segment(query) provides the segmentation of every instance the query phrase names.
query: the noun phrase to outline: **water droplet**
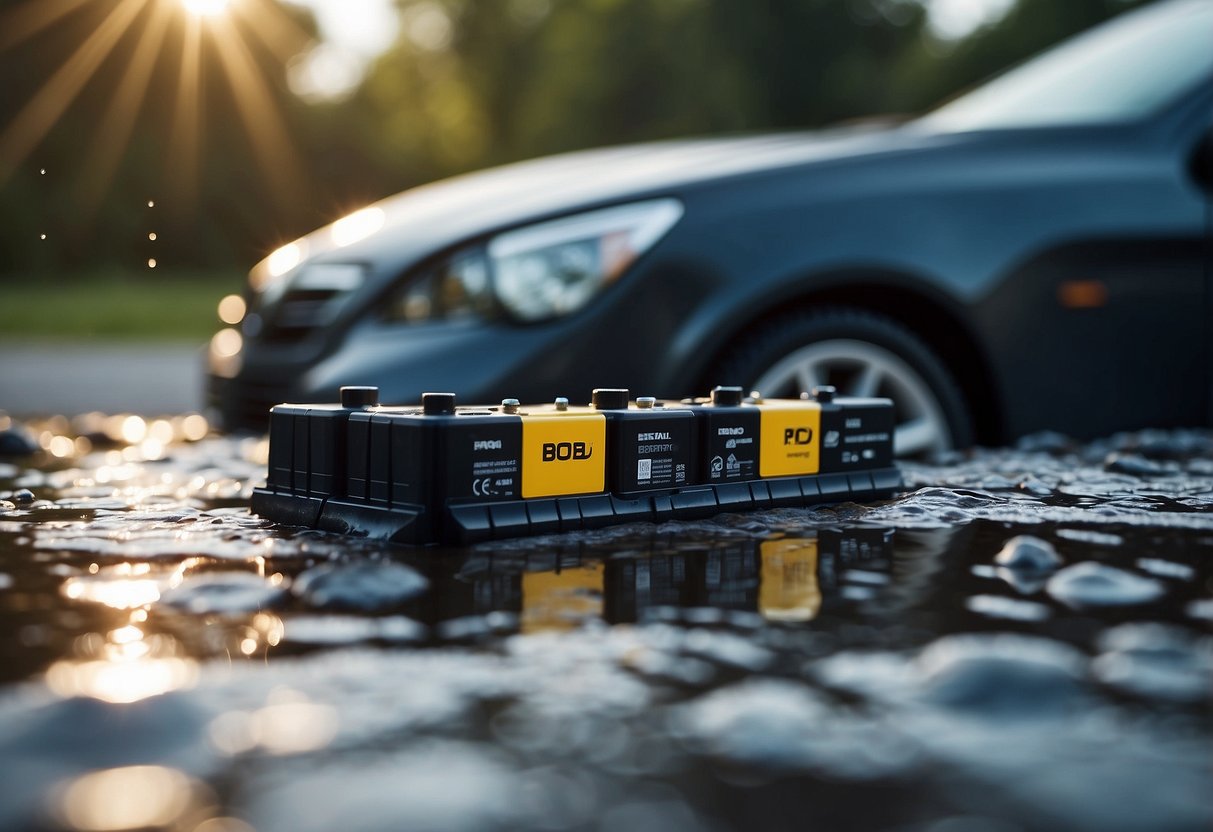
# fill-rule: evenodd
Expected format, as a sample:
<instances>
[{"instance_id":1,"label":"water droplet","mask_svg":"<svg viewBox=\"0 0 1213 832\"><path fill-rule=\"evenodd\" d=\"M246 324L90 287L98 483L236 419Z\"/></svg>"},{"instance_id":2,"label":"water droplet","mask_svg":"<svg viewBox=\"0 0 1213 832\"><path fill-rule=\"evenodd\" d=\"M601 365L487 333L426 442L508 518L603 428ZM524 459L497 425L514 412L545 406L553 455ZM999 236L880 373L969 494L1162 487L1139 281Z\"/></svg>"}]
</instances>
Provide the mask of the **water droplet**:
<instances>
[{"instance_id":1,"label":"water droplet","mask_svg":"<svg viewBox=\"0 0 1213 832\"><path fill-rule=\"evenodd\" d=\"M1073 608L1108 606L1122 606L1149 603L1157 600L1165 594L1165 587L1158 581L1100 563L1086 561L1066 568L1055 574L1047 584L1047 590L1052 597Z\"/></svg>"},{"instance_id":2,"label":"water droplet","mask_svg":"<svg viewBox=\"0 0 1213 832\"><path fill-rule=\"evenodd\" d=\"M992 618L999 618L1017 621L1042 621L1049 617L1050 611L1047 606L1030 601L995 595L975 595L966 600L966 607L973 612Z\"/></svg>"},{"instance_id":3,"label":"water droplet","mask_svg":"<svg viewBox=\"0 0 1213 832\"><path fill-rule=\"evenodd\" d=\"M1121 625L1102 634L1098 644L1103 653L1094 660L1092 670L1101 681L1126 692L1150 698L1182 702L1202 702L1207 695L1209 678L1213 673L1213 644L1206 639L1199 639L1184 628L1154 622L1135 622Z\"/></svg>"},{"instance_id":4,"label":"water droplet","mask_svg":"<svg viewBox=\"0 0 1213 832\"><path fill-rule=\"evenodd\" d=\"M157 265L157 261L153 258L149 258L147 262L148 267L154 269Z\"/></svg>"},{"instance_id":5,"label":"water droplet","mask_svg":"<svg viewBox=\"0 0 1213 832\"><path fill-rule=\"evenodd\" d=\"M360 562L340 565L326 564L304 571L296 581L295 593L314 606L319 607L373 610L393 606L422 594L428 588L428 581L417 571L401 564L370 562Z\"/></svg>"},{"instance_id":6,"label":"water droplet","mask_svg":"<svg viewBox=\"0 0 1213 832\"><path fill-rule=\"evenodd\" d=\"M1009 539L995 557L995 561L1001 566L1012 569L1030 571L1049 571L1059 567L1062 561L1052 544L1042 539L1027 535L1020 535Z\"/></svg>"},{"instance_id":7,"label":"water droplet","mask_svg":"<svg viewBox=\"0 0 1213 832\"><path fill-rule=\"evenodd\" d=\"M151 241L155 241L157 238L157 234L154 232L150 232L148 235L148 239Z\"/></svg>"},{"instance_id":8,"label":"water droplet","mask_svg":"<svg viewBox=\"0 0 1213 832\"><path fill-rule=\"evenodd\" d=\"M1076 649L1048 639L1007 634L966 634L942 637L929 645L921 652L916 662L920 675L920 697L937 706L994 717L1039 718L1070 710L1084 695L1083 684L1085 657Z\"/></svg>"}]
</instances>

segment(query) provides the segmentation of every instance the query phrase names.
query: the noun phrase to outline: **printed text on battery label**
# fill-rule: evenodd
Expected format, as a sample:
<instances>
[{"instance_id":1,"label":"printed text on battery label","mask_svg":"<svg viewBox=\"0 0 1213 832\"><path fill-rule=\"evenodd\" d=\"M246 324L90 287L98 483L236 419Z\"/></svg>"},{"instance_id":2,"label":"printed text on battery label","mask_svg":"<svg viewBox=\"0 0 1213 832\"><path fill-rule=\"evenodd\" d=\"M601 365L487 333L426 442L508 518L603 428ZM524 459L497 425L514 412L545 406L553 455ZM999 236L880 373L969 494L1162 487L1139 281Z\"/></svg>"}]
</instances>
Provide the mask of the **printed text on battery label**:
<instances>
[{"instance_id":1,"label":"printed text on battery label","mask_svg":"<svg viewBox=\"0 0 1213 832\"><path fill-rule=\"evenodd\" d=\"M593 454L592 446L588 447L585 442L562 442L558 443L544 443L542 447L542 459L546 462L556 460L586 460L591 458Z\"/></svg>"},{"instance_id":2,"label":"printed text on battery label","mask_svg":"<svg viewBox=\"0 0 1213 832\"><path fill-rule=\"evenodd\" d=\"M814 402L803 403L771 404L760 408L759 474L764 477L805 475L818 473L819 468L819 436L821 425L821 406Z\"/></svg>"}]
</instances>

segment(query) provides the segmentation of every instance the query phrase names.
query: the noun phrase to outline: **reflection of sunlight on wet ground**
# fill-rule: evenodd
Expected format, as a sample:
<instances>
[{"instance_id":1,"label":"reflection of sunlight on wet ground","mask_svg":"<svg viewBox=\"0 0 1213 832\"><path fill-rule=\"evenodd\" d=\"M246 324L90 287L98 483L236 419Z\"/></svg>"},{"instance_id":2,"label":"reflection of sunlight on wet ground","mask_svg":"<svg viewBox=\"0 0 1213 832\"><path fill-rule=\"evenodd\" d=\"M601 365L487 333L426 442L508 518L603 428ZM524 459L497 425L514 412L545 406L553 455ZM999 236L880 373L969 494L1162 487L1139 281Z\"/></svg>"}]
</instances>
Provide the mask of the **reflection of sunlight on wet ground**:
<instances>
[{"instance_id":1,"label":"reflection of sunlight on wet ground","mask_svg":"<svg viewBox=\"0 0 1213 832\"><path fill-rule=\"evenodd\" d=\"M197 662L181 656L176 640L162 634L148 636L138 627L132 624L111 631L104 638L95 633L80 637L77 648L82 658L55 662L46 672L47 685L60 696L88 696L114 703L129 703L191 685L198 677Z\"/></svg>"},{"instance_id":2,"label":"reflection of sunlight on wet ground","mask_svg":"<svg viewBox=\"0 0 1213 832\"><path fill-rule=\"evenodd\" d=\"M195 822L205 819L207 789L178 770L159 766L144 765L108 769L85 774L59 788L53 808L54 812L67 828L81 832L115 832L122 830L173 828L193 828L182 823L190 815L196 815Z\"/></svg>"},{"instance_id":3,"label":"reflection of sunlight on wet ground","mask_svg":"<svg viewBox=\"0 0 1213 832\"><path fill-rule=\"evenodd\" d=\"M209 728L209 737L214 746L226 754L235 755L258 749L273 755L301 754L318 750L330 744L337 734L338 724L337 711L330 706L311 702L302 694L286 688L272 691L267 705L254 711L227 711L213 720Z\"/></svg>"},{"instance_id":4,"label":"reflection of sunlight on wet ground","mask_svg":"<svg viewBox=\"0 0 1213 832\"><path fill-rule=\"evenodd\" d=\"M66 580L61 588L64 596L70 599L99 603L119 609L128 609L146 606L159 600L162 586L167 582L168 576L157 577L151 576L151 565L146 563L135 564L125 563L103 568L98 567L96 572L86 576L73 577Z\"/></svg>"}]
</instances>

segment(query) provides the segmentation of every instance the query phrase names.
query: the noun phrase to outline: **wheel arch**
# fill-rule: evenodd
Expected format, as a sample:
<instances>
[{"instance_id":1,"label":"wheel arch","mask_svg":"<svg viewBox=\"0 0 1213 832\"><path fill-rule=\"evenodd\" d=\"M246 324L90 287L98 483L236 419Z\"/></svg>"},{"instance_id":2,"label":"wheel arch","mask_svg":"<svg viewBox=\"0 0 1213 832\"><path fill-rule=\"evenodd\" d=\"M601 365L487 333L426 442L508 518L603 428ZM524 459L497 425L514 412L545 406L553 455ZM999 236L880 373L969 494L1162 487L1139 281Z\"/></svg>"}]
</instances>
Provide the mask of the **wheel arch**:
<instances>
[{"instance_id":1,"label":"wheel arch","mask_svg":"<svg viewBox=\"0 0 1213 832\"><path fill-rule=\"evenodd\" d=\"M816 276L811 282L799 281L786 292L767 294L761 304L737 316L735 325L723 331L715 349L705 352L706 357L690 376L699 380L694 389L701 390L721 381L712 376L713 370L757 328L770 325L777 320L826 306L854 308L882 315L902 325L925 343L947 367L969 404L974 422L975 440L980 444L998 444L1005 439L1001 404L991 377L991 366L986 351L955 301L912 277L892 272L849 271Z\"/></svg>"}]
</instances>

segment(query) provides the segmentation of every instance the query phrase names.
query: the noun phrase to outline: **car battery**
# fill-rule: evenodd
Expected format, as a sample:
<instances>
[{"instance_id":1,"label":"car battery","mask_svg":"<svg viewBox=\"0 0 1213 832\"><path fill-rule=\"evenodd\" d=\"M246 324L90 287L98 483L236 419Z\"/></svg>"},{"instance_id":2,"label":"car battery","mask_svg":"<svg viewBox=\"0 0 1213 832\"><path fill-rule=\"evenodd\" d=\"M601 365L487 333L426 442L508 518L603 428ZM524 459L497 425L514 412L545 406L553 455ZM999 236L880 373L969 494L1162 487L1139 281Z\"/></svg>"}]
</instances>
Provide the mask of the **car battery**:
<instances>
[{"instance_id":1,"label":"car battery","mask_svg":"<svg viewBox=\"0 0 1213 832\"><path fill-rule=\"evenodd\" d=\"M883 475L879 482L857 475L853 484L847 472L892 468L894 414L890 399L837 398L833 387L821 386L797 400L765 399L759 394L744 395L740 387L715 387L708 399L685 399L681 404L695 412L700 424L699 462L705 483L718 485L762 479L770 492L773 505L794 505L804 497L839 494L856 490L882 490L891 477ZM730 488L721 493L737 495L744 502L745 488ZM798 483L784 478L798 478Z\"/></svg>"},{"instance_id":2,"label":"car battery","mask_svg":"<svg viewBox=\"0 0 1213 832\"><path fill-rule=\"evenodd\" d=\"M709 399L687 399L681 404L694 412L699 422L699 464L704 482L711 484L742 482L759 478L759 443L761 415L756 407L745 405L742 387L715 387Z\"/></svg>"},{"instance_id":3,"label":"car battery","mask_svg":"<svg viewBox=\"0 0 1213 832\"><path fill-rule=\"evenodd\" d=\"M448 511L481 530L511 526L527 529L544 507L532 502L530 513L524 501L605 492L606 418L588 407L570 407L564 399L549 405L525 408L510 398L493 407L457 407L454 393L426 393L419 408L382 408L355 414L350 421L348 498L370 505L414 511L440 525ZM548 520L559 523L559 507L551 500ZM440 527L421 536L442 535Z\"/></svg>"},{"instance_id":4,"label":"car battery","mask_svg":"<svg viewBox=\"0 0 1213 832\"><path fill-rule=\"evenodd\" d=\"M759 396L744 397L741 387L715 387L709 399L688 399L683 405L694 411L701 426L699 455L705 481L712 484L747 481L756 479L818 474L821 467L820 439L822 407L817 400L766 400Z\"/></svg>"},{"instance_id":5,"label":"car battery","mask_svg":"<svg viewBox=\"0 0 1213 832\"><path fill-rule=\"evenodd\" d=\"M814 399L776 400L742 396L739 388L717 388L710 399L665 404L620 388L596 388L590 406L571 406L566 399L528 407L511 398L491 406L458 406L452 393L424 393L419 407L380 407L375 388L342 388L340 404L281 404L272 410L267 484L254 490L253 511L280 522L407 543L460 543L596 527L618 522L703 517L722 512L886 496L901 485L901 475L892 462L893 412L889 400L834 398L832 388L819 388Z\"/></svg>"},{"instance_id":6,"label":"car battery","mask_svg":"<svg viewBox=\"0 0 1213 832\"><path fill-rule=\"evenodd\" d=\"M684 487L696 481L696 416L688 408L659 406L655 397L640 397L634 403L629 400L629 390L620 388L598 388L592 392L592 407L604 414L608 422L608 445L613 449L608 471L609 490L622 495L631 493Z\"/></svg>"},{"instance_id":7,"label":"car battery","mask_svg":"<svg viewBox=\"0 0 1213 832\"><path fill-rule=\"evenodd\" d=\"M832 388L816 388L816 400L822 407L821 426L821 466L826 470L841 472L887 467L893 465L895 419L889 400L876 398L835 398Z\"/></svg>"}]
</instances>

